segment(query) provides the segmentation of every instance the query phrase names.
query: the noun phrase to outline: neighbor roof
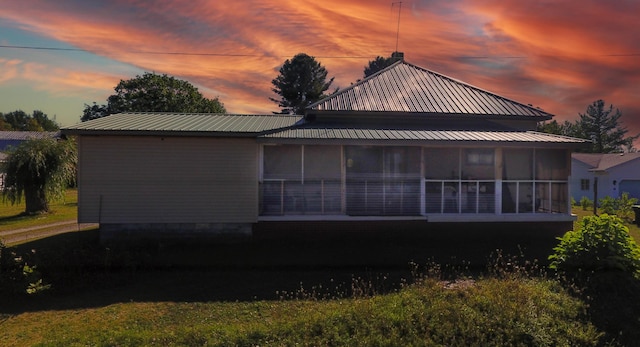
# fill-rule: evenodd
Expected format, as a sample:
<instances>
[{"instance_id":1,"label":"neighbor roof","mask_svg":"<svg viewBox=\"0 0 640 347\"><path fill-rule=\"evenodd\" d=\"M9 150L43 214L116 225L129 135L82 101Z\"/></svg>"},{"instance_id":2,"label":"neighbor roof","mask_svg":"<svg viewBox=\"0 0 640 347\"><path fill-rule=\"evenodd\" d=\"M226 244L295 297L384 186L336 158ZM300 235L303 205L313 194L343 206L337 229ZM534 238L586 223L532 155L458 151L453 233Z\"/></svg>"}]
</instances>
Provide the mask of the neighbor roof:
<instances>
[{"instance_id":1,"label":"neighbor roof","mask_svg":"<svg viewBox=\"0 0 640 347\"><path fill-rule=\"evenodd\" d=\"M584 163L590 167L590 171L605 171L609 169L640 158L640 152L636 152L632 153L573 153L571 158Z\"/></svg>"},{"instance_id":2,"label":"neighbor roof","mask_svg":"<svg viewBox=\"0 0 640 347\"><path fill-rule=\"evenodd\" d=\"M500 96L482 89L446 76L411 64L404 61L399 61L371 76L329 97L308 106L307 114L351 111L356 112L377 112L400 113L473 115L504 117L522 117L534 119L538 121L551 119L552 115L541 110Z\"/></svg>"},{"instance_id":3,"label":"neighbor roof","mask_svg":"<svg viewBox=\"0 0 640 347\"><path fill-rule=\"evenodd\" d=\"M280 115L242 115L183 113L150 113L125 113L115 114L70 126L63 129L65 134L76 135L104 134L123 135L167 135L192 136L198 135L207 136L214 136L218 134L242 136L252 136L256 134L289 127L302 120L302 116Z\"/></svg>"},{"instance_id":4,"label":"neighbor roof","mask_svg":"<svg viewBox=\"0 0 640 347\"><path fill-rule=\"evenodd\" d=\"M0 131L0 140L18 140L20 141L32 139L53 138L59 133L55 132L31 131Z\"/></svg>"}]
</instances>

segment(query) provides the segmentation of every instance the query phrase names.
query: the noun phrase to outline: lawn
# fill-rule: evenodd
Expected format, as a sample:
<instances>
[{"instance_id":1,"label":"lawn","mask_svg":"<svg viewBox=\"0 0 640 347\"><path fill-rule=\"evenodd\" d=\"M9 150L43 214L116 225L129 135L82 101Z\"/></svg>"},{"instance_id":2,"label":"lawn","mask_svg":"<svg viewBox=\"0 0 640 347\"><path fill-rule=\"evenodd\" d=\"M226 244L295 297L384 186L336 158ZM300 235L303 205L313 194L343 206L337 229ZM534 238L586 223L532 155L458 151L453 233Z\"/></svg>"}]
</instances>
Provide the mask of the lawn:
<instances>
[{"instance_id":1,"label":"lawn","mask_svg":"<svg viewBox=\"0 0 640 347\"><path fill-rule=\"evenodd\" d=\"M640 337L640 286L636 282L621 286L612 280L604 301L587 301L571 294L556 281L535 271L521 272L517 260L504 269L499 265L489 271L471 273L463 267L453 269L424 264L401 267L276 267L269 265L270 258L291 251L295 245L281 243L238 245L139 245L127 248L107 247L99 243L97 230L88 230L51 237L22 244L14 249L37 267L50 289L34 295L0 296L0 340L3 346L37 345L42 346L136 346L140 345L175 346L191 345L236 346L326 345L341 346L403 345L494 346L511 345L536 346L577 345L584 346L605 345L609 342L632 346ZM26 223L20 227L57 221L48 218L64 213L63 220L76 218L76 191L67 192L66 202L55 205L56 214L24 218L15 216L21 211L0 206L0 228L12 222ZM304 245L314 252L333 252L335 245ZM638 240L640 231L636 225L630 225L631 234ZM592 213L575 208L573 212L582 217ZM253 263L241 262L249 257Z\"/></svg>"},{"instance_id":2,"label":"lawn","mask_svg":"<svg viewBox=\"0 0 640 347\"><path fill-rule=\"evenodd\" d=\"M56 201L50 203L51 213L30 216L23 213L25 209L24 200L22 203L13 205L6 201L0 202L0 231L14 230L63 221L72 220L77 220L77 189L68 189L65 193L63 199Z\"/></svg>"}]
</instances>

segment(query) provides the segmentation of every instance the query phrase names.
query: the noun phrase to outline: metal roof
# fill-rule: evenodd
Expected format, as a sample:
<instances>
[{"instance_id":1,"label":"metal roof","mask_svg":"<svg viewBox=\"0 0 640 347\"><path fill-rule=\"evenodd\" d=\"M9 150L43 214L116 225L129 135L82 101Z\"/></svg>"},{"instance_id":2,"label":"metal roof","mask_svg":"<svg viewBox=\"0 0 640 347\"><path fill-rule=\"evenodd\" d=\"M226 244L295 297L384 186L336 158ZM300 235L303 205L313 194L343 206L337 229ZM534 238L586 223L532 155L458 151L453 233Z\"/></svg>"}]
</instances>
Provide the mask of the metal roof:
<instances>
[{"instance_id":1,"label":"metal roof","mask_svg":"<svg viewBox=\"0 0 640 347\"><path fill-rule=\"evenodd\" d=\"M122 113L92 120L64 128L63 133L72 135L100 133L149 135L164 134L170 134L187 136L192 135L214 135L218 133L229 135L252 135L292 126L301 120L302 116L280 115L240 115L218 114L182 113Z\"/></svg>"},{"instance_id":2,"label":"metal roof","mask_svg":"<svg viewBox=\"0 0 640 347\"><path fill-rule=\"evenodd\" d=\"M408 63L404 61L400 61L371 76L329 97L308 106L307 113L336 112L376 112L472 115L523 117L539 120L551 119L552 115L536 108L514 101L452 78Z\"/></svg>"},{"instance_id":3,"label":"metal roof","mask_svg":"<svg viewBox=\"0 0 640 347\"><path fill-rule=\"evenodd\" d=\"M259 138L283 140L358 140L381 141L460 142L469 142L478 143L487 142L543 144L583 145L586 140L551 134L529 131L484 131L462 130L439 130L417 129L382 129L360 128L303 128L293 128L260 136Z\"/></svg>"},{"instance_id":4,"label":"metal roof","mask_svg":"<svg viewBox=\"0 0 640 347\"><path fill-rule=\"evenodd\" d=\"M27 131L0 131L0 140L21 140L19 141L25 140L34 139L51 138L55 138L59 132L49 132Z\"/></svg>"}]
</instances>

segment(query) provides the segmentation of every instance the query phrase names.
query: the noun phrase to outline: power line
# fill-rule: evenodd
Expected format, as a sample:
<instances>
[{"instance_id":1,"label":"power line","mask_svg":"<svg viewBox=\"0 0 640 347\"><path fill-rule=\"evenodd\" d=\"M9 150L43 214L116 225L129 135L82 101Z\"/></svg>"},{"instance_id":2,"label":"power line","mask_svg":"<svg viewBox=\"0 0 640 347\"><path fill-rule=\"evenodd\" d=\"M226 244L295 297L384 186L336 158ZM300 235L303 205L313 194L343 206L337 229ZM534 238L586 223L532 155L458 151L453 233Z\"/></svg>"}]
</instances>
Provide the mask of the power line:
<instances>
[{"instance_id":1,"label":"power line","mask_svg":"<svg viewBox=\"0 0 640 347\"><path fill-rule=\"evenodd\" d=\"M124 51L127 53L138 54L161 55L203 56L238 57L272 57L268 55L253 54L219 53L174 52L148 51ZM94 52L84 49L76 48L63 48L55 47L33 46L6 45L0 45L0 48L36 50L63 51L94 53ZM455 56L451 58L466 59L528 59L532 56L487 56ZM586 55L584 56L599 57L636 57L640 56L640 53L613 53L609 54ZM343 59L366 58L370 58L378 55L372 54L373 55L361 56L315 56L316 58L331 59ZM539 55L545 57L571 57L567 55ZM279 58L286 58L291 56L279 56Z\"/></svg>"},{"instance_id":2,"label":"power line","mask_svg":"<svg viewBox=\"0 0 640 347\"><path fill-rule=\"evenodd\" d=\"M251 54L223 53L207 53L185 52L171 52L149 51L125 51L126 53L156 55L171 55L194 56L209 56L232 57L270 57L269 55ZM93 53L95 53L86 49L74 48L58 48L54 47L32 46L4 45L0 45L0 48L18 49L37 50L66 51ZM371 58L371 56L316 56L316 58L350 59L353 58ZM291 56L281 56L278 58L285 58Z\"/></svg>"}]
</instances>

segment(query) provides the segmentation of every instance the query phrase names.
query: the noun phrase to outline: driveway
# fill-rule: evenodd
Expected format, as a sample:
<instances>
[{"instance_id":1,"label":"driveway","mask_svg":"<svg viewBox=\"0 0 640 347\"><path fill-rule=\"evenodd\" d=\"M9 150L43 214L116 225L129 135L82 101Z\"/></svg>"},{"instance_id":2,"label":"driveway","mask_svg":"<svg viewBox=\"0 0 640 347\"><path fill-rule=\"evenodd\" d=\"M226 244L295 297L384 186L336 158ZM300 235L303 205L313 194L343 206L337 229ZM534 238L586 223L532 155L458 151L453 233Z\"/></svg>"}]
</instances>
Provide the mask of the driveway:
<instances>
[{"instance_id":1,"label":"driveway","mask_svg":"<svg viewBox=\"0 0 640 347\"><path fill-rule=\"evenodd\" d=\"M7 245L11 245L62 233L72 232L90 229L98 227L98 224L81 224L74 220L67 220L69 221L64 221L36 226L4 231L0 231L0 239Z\"/></svg>"}]
</instances>

